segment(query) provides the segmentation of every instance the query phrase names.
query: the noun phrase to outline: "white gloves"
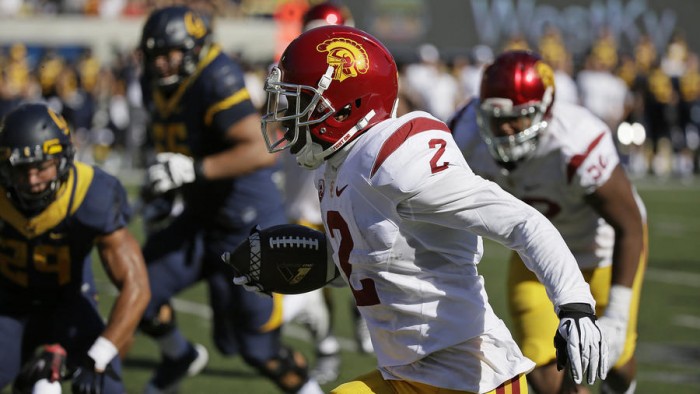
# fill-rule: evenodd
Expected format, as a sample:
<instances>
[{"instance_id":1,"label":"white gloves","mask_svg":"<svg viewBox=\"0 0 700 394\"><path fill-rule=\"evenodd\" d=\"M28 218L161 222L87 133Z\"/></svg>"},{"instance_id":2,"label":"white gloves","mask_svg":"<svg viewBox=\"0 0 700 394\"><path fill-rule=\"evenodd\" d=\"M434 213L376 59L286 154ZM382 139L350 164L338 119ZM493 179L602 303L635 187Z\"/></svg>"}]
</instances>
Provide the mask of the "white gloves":
<instances>
[{"instance_id":1,"label":"white gloves","mask_svg":"<svg viewBox=\"0 0 700 394\"><path fill-rule=\"evenodd\" d=\"M609 354L610 368L612 368L622 354L626 340L630 306L632 295L632 289L621 285L612 285L610 292L608 305L603 315L597 322L607 337L609 348Z\"/></svg>"},{"instance_id":2,"label":"white gloves","mask_svg":"<svg viewBox=\"0 0 700 394\"><path fill-rule=\"evenodd\" d=\"M606 338L596 322L594 311L590 305L582 303L572 303L561 306L559 312L560 323L554 338L554 344L556 349L557 367L560 371L569 364L572 377L576 384L581 384L586 373L588 384L593 384L598 377L602 380L606 378L608 369L608 351Z\"/></svg>"},{"instance_id":3,"label":"white gloves","mask_svg":"<svg viewBox=\"0 0 700 394\"><path fill-rule=\"evenodd\" d=\"M194 159L188 156L178 153L167 152L157 154L156 159L156 163L150 166L147 171L147 182L150 189L153 194L158 195L180 187L185 184L194 182L197 176Z\"/></svg>"}]
</instances>

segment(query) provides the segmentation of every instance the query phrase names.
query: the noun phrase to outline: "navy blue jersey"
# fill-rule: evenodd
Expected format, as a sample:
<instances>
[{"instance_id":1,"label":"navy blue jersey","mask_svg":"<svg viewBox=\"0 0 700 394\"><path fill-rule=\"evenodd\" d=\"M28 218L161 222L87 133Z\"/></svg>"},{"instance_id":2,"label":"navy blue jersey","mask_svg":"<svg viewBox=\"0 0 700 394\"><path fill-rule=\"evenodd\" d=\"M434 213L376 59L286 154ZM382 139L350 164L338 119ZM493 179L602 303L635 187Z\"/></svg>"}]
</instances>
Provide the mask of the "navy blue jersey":
<instances>
[{"instance_id":1,"label":"navy blue jersey","mask_svg":"<svg viewBox=\"0 0 700 394\"><path fill-rule=\"evenodd\" d=\"M28 304L37 305L59 303L63 296L80 293L82 283L93 280L83 276L90 275L91 253L97 237L111 233L125 226L131 214L124 188L116 178L95 167L76 162L72 168L66 181L62 183L54 201L41 213L33 217L27 217L13 206L4 189L0 188L0 309L11 308L24 309Z\"/></svg>"},{"instance_id":2,"label":"navy blue jersey","mask_svg":"<svg viewBox=\"0 0 700 394\"><path fill-rule=\"evenodd\" d=\"M198 159L232 148L232 142L226 139L226 135L230 126L257 111L251 101L249 93L244 84L244 76L240 66L222 52L219 46L214 45L201 59L195 72L181 83L175 91L168 96L150 86L147 81L142 81L144 97L151 114L151 126L149 130L149 140L156 152L177 152ZM255 199L262 206L282 203L272 180L272 169L263 169L248 175L219 181L200 181L184 186L182 190L187 210L193 212L203 221L235 228L241 217L241 200Z\"/></svg>"},{"instance_id":3,"label":"navy blue jersey","mask_svg":"<svg viewBox=\"0 0 700 394\"><path fill-rule=\"evenodd\" d=\"M232 146L226 139L226 132L230 125L251 114L256 112L244 83L244 77L240 66L222 52L218 46L213 46L200 62L195 73L183 81L175 92L168 96L163 95L160 91L150 89L146 81L143 87L144 97L151 114L151 124L149 139L157 152L178 152L195 158L199 158L226 150Z\"/></svg>"}]
</instances>

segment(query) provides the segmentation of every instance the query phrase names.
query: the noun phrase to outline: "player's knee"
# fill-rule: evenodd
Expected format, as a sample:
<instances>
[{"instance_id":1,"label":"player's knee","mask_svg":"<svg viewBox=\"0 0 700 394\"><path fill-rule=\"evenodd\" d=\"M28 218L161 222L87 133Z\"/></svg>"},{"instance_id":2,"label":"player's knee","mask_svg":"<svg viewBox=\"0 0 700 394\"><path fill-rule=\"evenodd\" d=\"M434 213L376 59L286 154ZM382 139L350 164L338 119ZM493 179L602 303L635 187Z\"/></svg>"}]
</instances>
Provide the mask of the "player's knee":
<instances>
[{"instance_id":1,"label":"player's knee","mask_svg":"<svg viewBox=\"0 0 700 394\"><path fill-rule=\"evenodd\" d=\"M159 309L157 314L152 317L148 317L144 316L139 325L140 330L146 334L153 337L159 337L167 334L175 328L175 315L172 306L169 304L163 304Z\"/></svg>"},{"instance_id":2,"label":"player's knee","mask_svg":"<svg viewBox=\"0 0 700 394\"><path fill-rule=\"evenodd\" d=\"M282 347L277 356L263 362L250 360L246 360L250 364L260 371L260 373L272 380L279 388L288 393L296 393L308 380L308 365L304 356L298 352L286 347Z\"/></svg>"}]
</instances>

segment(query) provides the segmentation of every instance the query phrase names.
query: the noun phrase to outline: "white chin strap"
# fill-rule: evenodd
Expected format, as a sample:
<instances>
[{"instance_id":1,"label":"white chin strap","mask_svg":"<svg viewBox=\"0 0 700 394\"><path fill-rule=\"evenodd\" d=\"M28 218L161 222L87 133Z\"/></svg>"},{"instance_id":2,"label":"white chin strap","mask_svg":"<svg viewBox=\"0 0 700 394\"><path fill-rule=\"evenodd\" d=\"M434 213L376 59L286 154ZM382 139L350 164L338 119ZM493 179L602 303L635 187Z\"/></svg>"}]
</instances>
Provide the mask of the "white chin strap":
<instances>
[{"instance_id":1,"label":"white chin strap","mask_svg":"<svg viewBox=\"0 0 700 394\"><path fill-rule=\"evenodd\" d=\"M364 129L372 118L375 116L376 112L372 110L361 119L349 130L339 140L326 150L319 144L313 141L309 129L306 127L306 142L296 155L296 160L299 165L307 169L312 170L318 168L326 158L342 148L347 142L351 140L357 132Z\"/></svg>"},{"instance_id":2,"label":"white chin strap","mask_svg":"<svg viewBox=\"0 0 700 394\"><path fill-rule=\"evenodd\" d=\"M312 141L309 129L307 127L306 132L306 142L305 144L296 155L296 161L300 166L310 170L313 170L319 167L325 159L326 155L323 150L322 146Z\"/></svg>"}]
</instances>

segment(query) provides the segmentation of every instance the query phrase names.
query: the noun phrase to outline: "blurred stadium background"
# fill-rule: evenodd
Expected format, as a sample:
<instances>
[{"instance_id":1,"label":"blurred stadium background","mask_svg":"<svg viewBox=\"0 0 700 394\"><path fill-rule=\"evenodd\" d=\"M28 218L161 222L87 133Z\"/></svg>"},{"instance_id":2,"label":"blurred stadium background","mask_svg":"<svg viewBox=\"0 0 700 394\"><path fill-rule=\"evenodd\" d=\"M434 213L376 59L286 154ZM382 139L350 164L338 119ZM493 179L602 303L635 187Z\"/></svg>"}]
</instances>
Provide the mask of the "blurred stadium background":
<instances>
[{"instance_id":1,"label":"blurred stadium background","mask_svg":"<svg viewBox=\"0 0 700 394\"><path fill-rule=\"evenodd\" d=\"M505 48L529 48L539 51L557 70L558 99L573 100L589 107L614 129L621 155L649 210L650 260L642 301L639 348L640 370L638 393L700 393L700 240L700 159L700 28L696 1L680 0L440 0L343 0L357 27L369 31L387 44L401 66L403 103L409 108L427 109L444 120L458 104L474 96L482 66ZM21 100L46 100L66 117L73 127L80 160L99 165L120 177L134 192L141 180L146 122L138 82L140 67L136 48L144 18L152 8L174 1L140 0L0 0L0 116ZM213 14L216 40L246 66L250 93L260 106L262 83L266 68L299 31L301 15L313 0L204 0L186 2ZM213 393L240 389L250 393L270 393L276 390L239 360L214 355L205 373L184 383L184 393ZM210 325L205 290L198 286L181 295L177 305L186 334L213 349L209 336ZM139 336L125 364L128 392L140 392L156 362L158 349L149 341ZM365 372L375 364L373 357L356 353L347 308L337 308L336 323L344 345L341 381ZM507 250L488 242L486 256L481 265L496 309L506 321L503 274ZM313 357L303 330L289 326L285 337ZM350 302L346 289L336 289L339 300ZM141 227L138 216L131 225L140 237ZM105 298L110 299L111 290L103 279Z\"/></svg>"}]
</instances>

